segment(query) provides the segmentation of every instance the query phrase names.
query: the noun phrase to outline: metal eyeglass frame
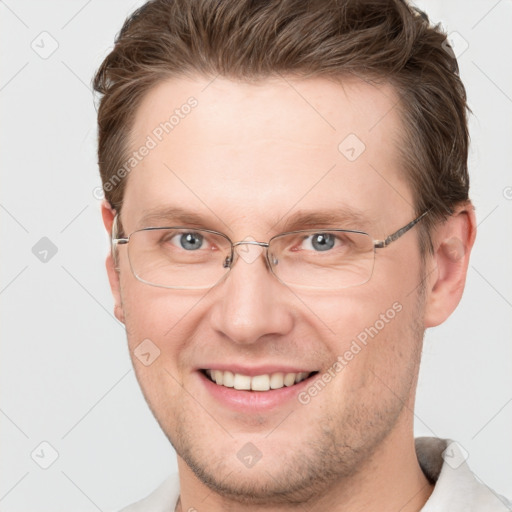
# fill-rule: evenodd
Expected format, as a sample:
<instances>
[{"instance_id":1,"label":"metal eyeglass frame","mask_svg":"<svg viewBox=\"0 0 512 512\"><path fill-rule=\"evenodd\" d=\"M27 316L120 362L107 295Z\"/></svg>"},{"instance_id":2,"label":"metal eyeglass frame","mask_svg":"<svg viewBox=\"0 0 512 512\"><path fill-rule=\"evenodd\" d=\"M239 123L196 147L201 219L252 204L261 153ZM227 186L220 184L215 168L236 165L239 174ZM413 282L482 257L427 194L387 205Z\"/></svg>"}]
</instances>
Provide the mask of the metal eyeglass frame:
<instances>
[{"instance_id":1,"label":"metal eyeglass frame","mask_svg":"<svg viewBox=\"0 0 512 512\"><path fill-rule=\"evenodd\" d=\"M278 234L273 237L267 242L262 242L250 240L234 242L226 235L223 233L207 229L198 229L199 231L206 232L222 236L231 244L231 253L224 262L224 268L231 269L234 262L234 251L235 247L245 244L254 245L266 248L266 259L272 274L279 278L273 271L273 267L269 259L268 248L273 239L280 237L284 235L297 234L314 231L315 229L292 231ZM419 216L407 224L385 238L380 240L374 240L368 233L357 230L338 229L330 228L319 228L317 232L328 231L334 231L364 234L372 239L374 250L385 248L398 239L410 230L428 214L431 210L427 210ZM149 227L136 230L125 237L117 238L118 224L118 215L116 215L113 222L111 244L112 253L116 270L119 271L117 255L117 245L125 245L129 243L131 235L137 232L165 229L193 229L185 226L159 227ZM132 272L137 280L149 285L159 287L173 289L189 289L182 287L171 287L159 285L145 281L135 274L132 267ZM226 272L215 284L203 288L212 288L222 280L227 274Z\"/></svg>"}]
</instances>

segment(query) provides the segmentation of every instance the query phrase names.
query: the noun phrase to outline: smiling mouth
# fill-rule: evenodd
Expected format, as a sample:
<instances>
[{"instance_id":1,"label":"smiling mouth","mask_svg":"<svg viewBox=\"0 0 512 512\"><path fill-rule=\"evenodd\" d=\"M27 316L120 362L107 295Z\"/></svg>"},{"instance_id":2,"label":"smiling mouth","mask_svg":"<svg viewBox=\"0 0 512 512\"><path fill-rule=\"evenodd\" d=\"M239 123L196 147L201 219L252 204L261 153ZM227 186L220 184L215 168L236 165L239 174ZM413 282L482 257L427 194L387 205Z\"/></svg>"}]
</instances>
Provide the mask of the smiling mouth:
<instances>
[{"instance_id":1,"label":"smiling mouth","mask_svg":"<svg viewBox=\"0 0 512 512\"><path fill-rule=\"evenodd\" d=\"M318 371L309 372L287 373L280 372L251 376L235 373L228 371L206 369L201 371L209 380L220 386L246 391L267 391L280 389L284 387L290 387L299 383L317 374Z\"/></svg>"}]
</instances>

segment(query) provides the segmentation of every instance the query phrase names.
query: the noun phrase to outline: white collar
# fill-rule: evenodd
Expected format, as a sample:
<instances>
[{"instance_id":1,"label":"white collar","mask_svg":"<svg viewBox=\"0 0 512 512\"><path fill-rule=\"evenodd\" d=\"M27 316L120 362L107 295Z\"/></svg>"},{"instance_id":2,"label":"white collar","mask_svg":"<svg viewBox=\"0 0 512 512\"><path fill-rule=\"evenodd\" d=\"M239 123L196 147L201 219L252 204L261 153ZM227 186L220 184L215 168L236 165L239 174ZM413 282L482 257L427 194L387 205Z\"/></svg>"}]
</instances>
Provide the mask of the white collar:
<instances>
[{"instance_id":1,"label":"white collar","mask_svg":"<svg viewBox=\"0 0 512 512\"><path fill-rule=\"evenodd\" d=\"M421 468L430 482L435 484L434 491L420 512L503 512L512 510L512 504L496 493L477 478L466 463L468 453L457 443L452 441L430 437L420 437L415 440L417 457Z\"/></svg>"}]
</instances>

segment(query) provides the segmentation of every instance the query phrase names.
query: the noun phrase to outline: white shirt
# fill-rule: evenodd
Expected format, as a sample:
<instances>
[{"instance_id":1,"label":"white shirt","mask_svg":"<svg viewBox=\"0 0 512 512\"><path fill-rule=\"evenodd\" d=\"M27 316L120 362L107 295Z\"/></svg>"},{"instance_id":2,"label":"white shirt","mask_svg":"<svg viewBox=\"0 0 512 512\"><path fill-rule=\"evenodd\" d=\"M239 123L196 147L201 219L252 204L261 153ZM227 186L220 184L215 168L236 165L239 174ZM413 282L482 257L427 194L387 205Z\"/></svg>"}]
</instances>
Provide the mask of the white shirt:
<instances>
[{"instance_id":1,"label":"white shirt","mask_svg":"<svg viewBox=\"0 0 512 512\"><path fill-rule=\"evenodd\" d=\"M416 438L416 452L420 466L426 476L435 486L432 494L420 512L512 512L512 503L498 495L484 484L474 475L465 461L465 452L453 441L428 437ZM177 473L165 480L158 488L145 498L123 509L119 512L174 512L179 496L179 479Z\"/></svg>"}]
</instances>

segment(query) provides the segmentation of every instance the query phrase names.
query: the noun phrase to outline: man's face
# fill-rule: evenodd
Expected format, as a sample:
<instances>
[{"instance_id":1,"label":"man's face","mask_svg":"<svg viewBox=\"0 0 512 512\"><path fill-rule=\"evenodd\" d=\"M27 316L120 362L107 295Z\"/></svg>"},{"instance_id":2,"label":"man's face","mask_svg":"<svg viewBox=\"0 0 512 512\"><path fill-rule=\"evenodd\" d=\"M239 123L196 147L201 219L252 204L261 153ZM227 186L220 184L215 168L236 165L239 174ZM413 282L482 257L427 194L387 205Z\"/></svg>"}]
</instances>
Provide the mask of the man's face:
<instances>
[{"instance_id":1,"label":"man's face","mask_svg":"<svg viewBox=\"0 0 512 512\"><path fill-rule=\"evenodd\" d=\"M412 427L411 415L423 327L420 282L422 268L416 228L385 249L377 250L372 278L361 286L331 291L308 290L286 286L268 271L263 252L256 259L239 257L225 279L211 290L170 290L138 282L130 270L126 246L119 246L120 289L130 351L140 385L153 413L177 451L181 470L188 471L184 460L201 481L220 492L252 502L291 500L322 491L337 478L360 471L389 441ZM350 211L358 214L329 227L365 230L375 239L383 238L414 219L413 198L403 176L397 148L401 130L393 89L352 79L336 84L320 78L307 80L271 79L255 84L201 79L167 81L149 92L137 113L130 150L138 150L164 121L192 95L198 102L128 175L121 219L125 234L144 227L183 225L184 219L154 216L149 220L141 220L151 211L178 208L202 216L202 227L225 233L234 242L249 238L264 242L287 229L290 216ZM228 371L246 376L319 372L297 384L269 391L238 390L211 382L204 370ZM147 338L160 349L160 356L146 367L134 354L135 349ZM298 218L292 229L313 228Z\"/></svg>"}]
</instances>

